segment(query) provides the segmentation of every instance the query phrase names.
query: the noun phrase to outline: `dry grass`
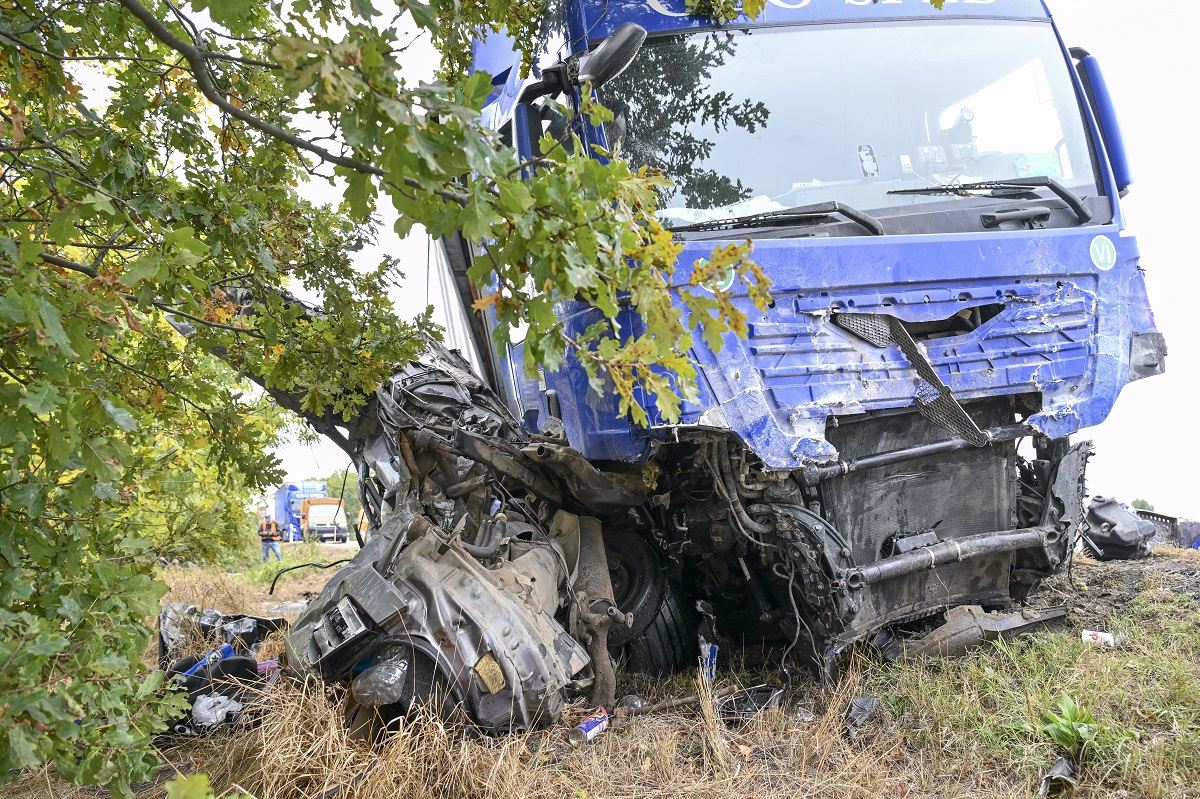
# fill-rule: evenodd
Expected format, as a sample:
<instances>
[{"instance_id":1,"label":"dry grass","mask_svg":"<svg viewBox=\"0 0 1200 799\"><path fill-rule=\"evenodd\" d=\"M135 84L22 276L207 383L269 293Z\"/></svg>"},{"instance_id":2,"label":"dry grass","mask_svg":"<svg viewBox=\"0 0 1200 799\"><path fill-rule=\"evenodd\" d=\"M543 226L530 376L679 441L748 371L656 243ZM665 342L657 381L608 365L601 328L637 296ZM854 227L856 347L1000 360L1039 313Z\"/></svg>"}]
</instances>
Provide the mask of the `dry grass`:
<instances>
[{"instance_id":1,"label":"dry grass","mask_svg":"<svg viewBox=\"0 0 1200 799\"><path fill-rule=\"evenodd\" d=\"M575 750L566 742L566 730L587 712L574 706L558 728L488 741L469 738L431 718L415 719L376 748L348 739L338 695L318 684L279 680L264 693L258 725L231 729L163 751L170 765L162 774L208 772L218 794L243 791L262 799L441 797L472 799L539 797L698 797L888 797L941 799L1035 797L1042 774L1062 752L1035 727L1065 692L1093 711L1102 729L1082 764L1080 798L1200 799L1200 556L1171 548L1147 562L1107 564L1081 559L1075 565L1076 590L1063 576L1047 587L1046 601L1072 604L1072 616L1062 627L1009 644L986 647L960 659L889 665L861 656L836 686L794 686L780 710L765 711L745 726L728 726L709 705L639 718L606 731L593 743ZM263 597L259 589L224 575L173 574L170 599L252 613ZM849 701L860 694L883 700L874 718L853 738L844 733L844 720ZM652 700L696 692L693 675L625 685ZM53 781L44 773L23 780L14 796L98 796ZM1118 650L1101 650L1078 642L1082 626L1112 630L1125 638ZM138 792L147 798L165 795L161 783ZM815 721L804 721L797 708L815 712Z\"/></svg>"},{"instance_id":2,"label":"dry grass","mask_svg":"<svg viewBox=\"0 0 1200 799\"><path fill-rule=\"evenodd\" d=\"M338 702L318 686L280 682L266 698L272 709L259 728L189 746L190 761L210 774L214 785L240 788L260 797L317 797L343 785L339 796L373 799L400 797L460 797L474 799L534 797L714 797L799 795L816 797L881 796L896 784L890 773L886 751L870 738L852 742L840 735L842 711L850 697L850 682L833 692L831 709L815 723L800 723L786 711L767 712L743 729L728 729L709 706L694 711L641 719L603 735L586 748L574 749L566 743L565 728L515 735L491 742L466 738L432 718L416 719L375 749L348 739ZM574 708L572 721L585 714L583 708Z\"/></svg>"},{"instance_id":3,"label":"dry grass","mask_svg":"<svg viewBox=\"0 0 1200 799\"><path fill-rule=\"evenodd\" d=\"M161 576L171 589L162 601L166 603L180 602L190 604L202 609L216 609L224 613L242 613L263 615L265 603L279 604L275 599L256 586L249 584L233 575L190 569L167 569Z\"/></svg>"}]
</instances>

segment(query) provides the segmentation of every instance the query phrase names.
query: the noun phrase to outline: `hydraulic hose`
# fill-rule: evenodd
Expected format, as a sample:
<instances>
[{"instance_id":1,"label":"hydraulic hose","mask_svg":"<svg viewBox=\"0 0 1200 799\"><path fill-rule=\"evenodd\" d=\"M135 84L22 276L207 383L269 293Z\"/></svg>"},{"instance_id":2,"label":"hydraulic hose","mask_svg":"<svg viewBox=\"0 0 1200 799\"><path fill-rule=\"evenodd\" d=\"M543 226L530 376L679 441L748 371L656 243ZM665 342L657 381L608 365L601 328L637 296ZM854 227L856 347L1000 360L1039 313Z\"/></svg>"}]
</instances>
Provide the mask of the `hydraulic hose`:
<instances>
[{"instance_id":1,"label":"hydraulic hose","mask_svg":"<svg viewBox=\"0 0 1200 799\"><path fill-rule=\"evenodd\" d=\"M483 540L477 545L462 543L461 547L466 553L479 560L489 560L496 557L505 537L507 521L503 515L498 515L492 524L485 526Z\"/></svg>"},{"instance_id":2,"label":"hydraulic hose","mask_svg":"<svg viewBox=\"0 0 1200 799\"><path fill-rule=\"evenodd\" d=\"M726 468L728 457L728 444L726 439L721 439L717 445L716 467L714 476L719 480L725 489L726 497L737 519L747 530L762 535L772 531L772 526L756 522L750 518L741 502L736 487L736 480L727 473Z\"/></svg>"}]
</instances>

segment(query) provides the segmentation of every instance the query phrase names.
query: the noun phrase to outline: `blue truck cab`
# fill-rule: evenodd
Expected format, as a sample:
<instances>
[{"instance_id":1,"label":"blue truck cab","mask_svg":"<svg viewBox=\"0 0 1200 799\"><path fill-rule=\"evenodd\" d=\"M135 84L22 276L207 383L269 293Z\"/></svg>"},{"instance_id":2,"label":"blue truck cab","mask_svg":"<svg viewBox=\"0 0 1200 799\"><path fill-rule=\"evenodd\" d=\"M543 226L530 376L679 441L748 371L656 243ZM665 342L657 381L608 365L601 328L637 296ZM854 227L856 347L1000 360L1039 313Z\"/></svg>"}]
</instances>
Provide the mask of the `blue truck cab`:
<instances>
[{"instance_id":1,"label":"blue truck cab","mask_svg":"<svg viewBox=\"0 0 1200 799\"><path fill-rule=\"evenodd\" d=\"M477 317L476 334L491 384L531 433L561 430L567 444L591 463L616 470L655 464L668 497L619 521L651 540L675 589L708 604L727 637L800 641L817 667L850 641L923 621L959 604L1010 607L1065 562L1080 535L1086 444L1071 445L1070 436L1105 421L1125 384L1164 371L1166 348L1149 307L1136 239L1126 231L1119 201L1132 182L1111 100L1095 56L1064 45L1042 0L947 0L940 11L924 0L769 0L760 16L724 22L686 13L683 0L550 0L542 27L536 63L525 77L511 41L496 35L475 44L474 67L492 74L494 88L482 118L528 156L559 120L540 94L546 72L579 63L636 23L648 36L629 66L596 90L615 120L577 128L582 140L663 172L675 185L662 193L660 215L682 244L681 272L723 243L754 240L753 256L773 282L771 307L763 314L731 279L728 287L750 319L747 338L727 335L719 352L698 340L690 353L699 368L699 398L671 425L650 407L651 425L640 428L619 412L615 395L595 395L577 361L555 372L524 373L519 330L503 349L491 336L495 318ZM597 319L594 308L565 296L556 308L569 332L581 332ZM443 242L460 288L473 253L461 240ZM577 108L581 89L577 83L557 99Z\"/></svg>"},{"instance_id":2,"label":"blue truck cab","mask_svg":"<svg viewBox=\"0 0 1200 799\"><path fill-rule=\"evenodd\" d=\"M303 541L305 537L301 519L302 504L304 499L316 497L328 497L326 485L322 483L306 482L302 483L286 483L276 492L275 503L275 519L277 527L284 541Z\"/></svg>"}]
</instances>

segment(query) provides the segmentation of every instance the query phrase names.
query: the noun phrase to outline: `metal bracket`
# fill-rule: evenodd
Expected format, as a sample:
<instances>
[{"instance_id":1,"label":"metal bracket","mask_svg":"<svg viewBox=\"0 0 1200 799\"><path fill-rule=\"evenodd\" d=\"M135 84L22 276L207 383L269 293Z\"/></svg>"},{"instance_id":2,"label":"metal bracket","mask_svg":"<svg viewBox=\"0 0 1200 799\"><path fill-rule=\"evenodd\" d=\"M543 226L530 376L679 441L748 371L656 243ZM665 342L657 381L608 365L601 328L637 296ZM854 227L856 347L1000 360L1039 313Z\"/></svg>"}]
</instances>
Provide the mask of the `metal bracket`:
<instances>
[{"instance_id":1,"label":"metal bracket","mask_svg":"<svg viewBox=\"0 0 1200 799\"><path fill-rule=\"evenodd\" d=\"M958 402L949 388L941 379L922 349L897 317L884 314L839 313L832 315L832 321L845 330L880 348L896 344L923 382L919 385L914 399L917 408L927 419L960 438L978 447L986 446L990 440Z\"/></svg>"}]
</instances>

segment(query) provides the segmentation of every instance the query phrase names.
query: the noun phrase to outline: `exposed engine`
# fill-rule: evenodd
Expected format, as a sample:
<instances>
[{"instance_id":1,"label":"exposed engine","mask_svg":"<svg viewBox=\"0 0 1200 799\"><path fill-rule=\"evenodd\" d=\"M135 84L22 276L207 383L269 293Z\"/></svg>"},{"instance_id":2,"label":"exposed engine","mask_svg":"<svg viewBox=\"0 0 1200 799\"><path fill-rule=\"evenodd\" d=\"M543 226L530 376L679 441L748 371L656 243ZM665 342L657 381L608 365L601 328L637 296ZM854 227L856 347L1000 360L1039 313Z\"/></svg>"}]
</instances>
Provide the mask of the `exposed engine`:
<instances>
[{"instance_id":1,"label":"exposed engine","mask_svg":"<svg viewBox=\"0 0 1200 799\"><path fill-rule=\"evenodd\" d=\"M592 464L570 447L552 421L539 435L526 432L458 355L431 341L423 358L402 368L377 393L351 433L370 530L364 546L293 626L288 641L291 666L348 686L347 714L353 728L375 736L419 704L453 716L484 732L524 729L555 722L570 699L585 695L591 705L612 705L617 668L664 673L695 665L700 637L746 660L808 666L816 675L829 675L850 643L873 638L878 644L956 606L1011 607L1063 564L1079 533L1087 446L1041 440L1035 460L1019 457L1015 440L1028 433L1018 419L1037 410L1015 396L968 405L989 440L984 447L944 436L917 412L860 416L827 432L844 460L790 471L768 471L729 434L695 427L683 431L647 464Z\"/></svg>"}]
</instances>

